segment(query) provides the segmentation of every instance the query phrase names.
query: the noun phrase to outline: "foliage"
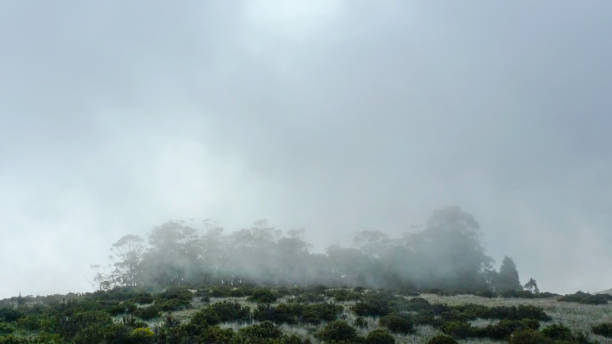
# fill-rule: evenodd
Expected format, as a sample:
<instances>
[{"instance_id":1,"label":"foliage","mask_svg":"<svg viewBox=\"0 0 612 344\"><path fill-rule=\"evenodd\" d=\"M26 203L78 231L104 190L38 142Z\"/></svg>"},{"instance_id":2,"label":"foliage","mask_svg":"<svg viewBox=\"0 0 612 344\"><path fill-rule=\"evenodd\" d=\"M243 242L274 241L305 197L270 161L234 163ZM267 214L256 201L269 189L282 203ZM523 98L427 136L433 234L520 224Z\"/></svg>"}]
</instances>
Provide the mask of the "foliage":
<instances>
[{"instance_id":1,"label":"foliage","mask_svg":"<svg viewBox=\"0 0 612 344\"><path fill-rule=\"evenodd\" d=\"M605 337L612 338L612 323L602 323L600 324L592 327L593 334L594 333Z\"/></svg>"},{"instance_id":2,"label":"foliage","mask_svg":"<svg viewBox=\"0 0 612 344\"><path fill-rule=\"evenodd\" d=\"M387 328L392 332L397 333L401 333L405 334L410 333L414 331L414 327L413 322L405 317L398 314L393 313L388 315L384 316L379 319L379 324Z\"/></svg>"},{"instance_id":3,"label":"foliage","mask_svg":"<svg viewBox=\"0 0 612 344\"><path fill-rule=\"evenodd\" d=\"M271 303L276 301L277 297L276 292L275 294L272 290L265 288L261 288L254 290L247 300L260 303Z\"/></svg>"},{"instance_id":4,"label":"foliage","mask_svg":"<svg viewBox=\"0 0 612 344\"><path fill-rule=\"evenodd\" d=\"M344 321L337 320L329 323L318 333L318 337L322 340L327 341L349 341L354 340L357 336L357 331L352 327Z\"/></svg>"},{"instance_id":5,"label":"foliage","mask_svg":"<svg viewBox=\"0 0 612 344\"><path fill-rule=\"evenodd\" d=\"M570 302L575 302L583 304L591 304L595 305L600 304L606 304L612 297L612 296L604 294L596 294L594 295L580 291L578 292L560 297L557 301Z\"/></svg>"},{"instance_id":6,"label":"foliage","mask_svg":"<svg viewBox=\"0 0 612 344\"><path fill-rule=\"evenodd\" d=\"M509 341L510 344L552 344L552 340L551 340L545 336L540 332L534 330L528 329L524 329L526 330L521 330L513 333L510 338Z\"/></svg>"},{"instance_id":7,"label":"foliage","mask_svg":"<svg viewBox=\"0 0 612 344\"><path fill-rule=\"evenodd\" d=\"M448 321L441 324L440 328L444 333L456 338L464 338L473 337L477 336L477 329L471 326L468 322L462 321Z\"/></svg>"},{"instance_id":8,"label":"foliage","mask_svg":"<svg viewBox=\"0 0 612 344\"><path fill-rule=\"evenodd\" d=\"M386 331L382 329L376 329L370 332L369 332L365 340L366 344L394 344L395 340L393 336L391 335Z\"/></svg>"},{"instance_id":9,"label":"foliage","mask_svg":"<svg viewBox=\"0 0 612 344\"><path fill-rule=\"evenodd\" d=\"M282 323L295 324L299 322L305 323L316 324L326 321L334 321L343 310L342 306L329 303L309 304L299 304L291 303L289 304L280 304L275 307L267 305L262 305L258 306L254 313L253 317L260 321L270 321L278 324Z\"/></svg>"},{"instance_id":10,"label":"foliage","mask_svg":"<svg viewBox=\"0 0 612 344\"><path fill-rule=\"evenodd\" d=\"M437 335L429 340L427 343L428 344L457 344L457 341L453 338L449 336L445 335Z\"/></svg>"},{"instance_id":11,"label":"foliage","mask_svg":"<svg viewBox=\"0 0 612 344\"><path fill-rule=\"evenodd\" d=\"M368 326L368 322L365 318L361 317L356 317L354 321L354 325L359 328L367 328Z\"/></svg>"},{"instance_id":12,"label":"foliage","mask_svg":"<svg viewBox=\"0 0 612 344\"><path fill-rule=\"evenodd\" d=\"M498 273L492 274L492 286L495 290L499 292L510 291L518 291L522 290L517 269L514 262L511 258L506 256L503 260L500 268Z\"/></svg>"}]
</instances>

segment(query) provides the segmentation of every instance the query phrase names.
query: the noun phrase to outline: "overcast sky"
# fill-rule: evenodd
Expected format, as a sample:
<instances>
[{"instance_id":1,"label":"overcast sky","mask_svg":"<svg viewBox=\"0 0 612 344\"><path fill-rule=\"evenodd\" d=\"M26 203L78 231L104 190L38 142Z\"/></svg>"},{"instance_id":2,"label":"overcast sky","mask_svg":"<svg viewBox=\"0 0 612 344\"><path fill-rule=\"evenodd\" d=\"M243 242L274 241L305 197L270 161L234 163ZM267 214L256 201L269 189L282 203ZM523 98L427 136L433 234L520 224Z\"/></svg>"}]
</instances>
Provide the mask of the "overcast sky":
<instances>
[{"instance_id":1,"label":"overcast sky","mask_svg":"<svg viewBox=\"0 0 612 344\"><path fill-rule=\"evenodd\" d=\"M612 287L612 155L612 44L612 1L343 1L339 0L277 1L52 1L0 0L0 282L0 297L91 290L91 263L106 263L109 246L125 233L143 234L168 219L213 219L230 230L247 227L255 220L266 219L281 229L305 228L305 237L319 247L347 241L355 231L374 228L396 235L423 224L434 209L455 204L474 215L481 224L486 250L499 263L505 254L514 258L523 281L533 276L543 289L557 292L598 291Z\"/></svg>"}]
</instances>

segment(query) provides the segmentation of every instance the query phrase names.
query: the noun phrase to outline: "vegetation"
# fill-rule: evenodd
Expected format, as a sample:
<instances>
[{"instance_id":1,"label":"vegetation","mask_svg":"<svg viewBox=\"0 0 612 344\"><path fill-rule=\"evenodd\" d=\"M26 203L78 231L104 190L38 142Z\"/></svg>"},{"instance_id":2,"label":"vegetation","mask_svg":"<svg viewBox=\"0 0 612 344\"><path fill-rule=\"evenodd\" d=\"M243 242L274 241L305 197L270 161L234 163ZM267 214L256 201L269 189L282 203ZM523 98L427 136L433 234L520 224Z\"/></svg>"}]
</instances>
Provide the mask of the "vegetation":
<instances>
[{"instance_id":1,"label":"vegetation","mask_svg":"<svg viewBox=\"0 0 612 344\"><path fill-rule=\"evenodd\" d=\"M612 323L603 323L592 327L593 334L594 333L605 337L612 338Z\"/></svg>"},{"instance_id":2,"label":"vegetation","mask_svg":"<svg viewBox=\"0 0 612 344\"><path fill-rule=\"evenodd\" d=\"M130 234L122 237L111 246L113 262L106 271L101 271L95 276L101 290L110 290L116 287L158 287L200 285L203 281L212 284L224 281L223 285L217 286L206 292L207 297L239 297L248 296L261 303L273 303L278 296L264 289L251 290L253 284L294 285L304 286L318 284L340 287L348 286L393 289L412 296L416 290L438 289L449 292L472 292L476 290L521 290L516 269L510 257L505 259L498 273L491 270L492 259L486 255L480 241L480 227L471 215L456 206L435 211L422 231L400 238L391 238L380 232L366 231L359 233L355 239L355 247L330 246L324 254L309 252L310 244L302 240L295 231L284 234L262 222L250 228L226 235L218 228L202 232L178 222L169 222L153 229L146 239ZM325 295L339 302L359 300L363 295L354 289L333 288ZM167 311L185 308L188 300L182 299L159 306L161 310ZM308 295L317 298L321 295Z\"/></svg>"},{"instance_id":3,"label":"vegetation","mask_svg":"<svg viewBox=\"0 0 612 344\"><path fill-rule=\"evenodd\" d=\"M408 337L421 338L423 343L452 343L456 341L491 340L515 343L536 343L567 344L592 342L589 335L610 336L610 324L595 322L584 329L571 328L556 320L554 324L545 324L552 319L541 307L527 304L505 304L507 299L425 294L415 297L406 297L398 291L352 288L248 286L232 287L213 285L201 285L190 287L177 287L146 291L139 287L124 287L80 295L11 299L0 301L0 343L49 343L82 344L139 343L160 344L183 343L279 343L296 344L322 341L326 343L397 343ZM197 295L210 295L216 291L228 296L209 302ZM299 299L310 300L313 295L324 295L326 302L298 302ZM435 301L454 299L479 300L479 304L467 301L447 303ZM180 309L163 310L165 304L182 304ZM275 295L275 302L261 302L261 296ZM434 336L425 336L419 332L428 327ZM610 306L584 305L595 309ZM547 304L559 306L552 298ZM484 320L486 324L480 326L475 324Z\"/></svg>"},{"instance_id":4,"label":"vegetation","mask_svg":"<svg viewBox=\"0 0 612 344\"><path fill-rule=\"evenodd\" d=\"M585 304L591 304L595 305L602 304L606 304L612 299L612 295L602 294L596 294L594 295L580 291L578 292L560 297L558 300L564 302L575 302Z\"/></svg>"}]
</instances>

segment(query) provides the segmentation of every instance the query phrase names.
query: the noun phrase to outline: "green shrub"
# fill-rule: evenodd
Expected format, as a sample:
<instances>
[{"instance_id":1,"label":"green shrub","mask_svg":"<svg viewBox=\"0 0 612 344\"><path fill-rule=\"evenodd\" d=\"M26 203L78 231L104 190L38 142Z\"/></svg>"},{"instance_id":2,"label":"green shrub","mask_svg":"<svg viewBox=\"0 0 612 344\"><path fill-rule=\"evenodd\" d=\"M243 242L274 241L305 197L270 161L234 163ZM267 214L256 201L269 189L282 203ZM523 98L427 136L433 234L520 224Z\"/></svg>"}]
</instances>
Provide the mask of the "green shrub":
<instances>
[{"instance_id":1,"label":"green shrub","mask_svg":"<svg viewBox=\"0 0 612 344\"><path fill-rule=\"evenodd\" d=\"M253 302L264 303L272 303L276 301L277 297L277 296L274 292L269 289L262 288L264 289L257 289L253 291L252 295L248 297L248 300Z\"/></svg>"},{"instance_id":2,"label":"green shrub","mask_svg":"<svg viewBox=\"0 0 612 344\"><path fill-rule=\"evenodd\" d=\"M306 323L316 324L320 323L324 321L332 321L337 319L338 315L342 313L343 309L342 306L329 303L320 303L318 304L312 304L304 306L303 311L303 316L302 320Z\"/></svg>"},{"instance_id":3,"label":"green shrub","mask_svg":"<svg viewBox=\"0 0 612 344\"><path fill-rule=\"evenodd\" d=\"M173 298L171 299L163 300L154 304L159 310L164 311L172 311L181 310L187 308L190 304L190 300L179 298Z\"/></svg>"},{"instance_id":4,"label":"green shrub","mask_svg":"<svg viewBox=\"0 0 612 344\"><path fill-rule=\"evenodd\" d=\"M159 308L155 305L150 306L146 307L141 307L136 309L133 314L138 317L144 320L148 320L156 318L160 316L160 312Z\"/></svg>"},{"instance_id":5,"label":"green shrub","mask_svg":"<svg viewBox=\"0 0 612 344\"><path fill-rule=\"evenodd\" d=\"M375 329L368 334L366 338L366 344L394 344L395 340L393 336L391 335L386 331L382 329Z\"/></svg>"},{"instance_id":6,"label":"green shrub","mask_svg":"<svg viewBox=\"0 0 612 344\"><path fill-rule=\"evenodd\" d=\"M335 321L327 324L317 335L321 340L328 341L349 341L354 340L357 336L356 330L344 321Z\"/></svg>"},{"instance_id":7,"label":"green shrub","mask_svg":"<svg viewBox=\"0 0 612 344\"><path fill-rule=\"evenodd\" d=\"M0 336L2 336L10 334L14 332L15 330L15 329L14 325L8 323L2 322L0 322Z\"/></svg>"},{"instance_id":8,"label":"green shrub","mask_svg":"<svg viewBox=\"0 0 612 344\"><path fill-rule=\"evenodd\" d=\"M505 339L509 337L512 333L518 330L527 330L525 329L537 330L539 326L538 321L529 319L519 320L512 320L504 319L493 325L489 325L483 329L479 329L480 336L487 337L494 339Z\"/></svg>"},{"instance_id":9,"label":"green shrub","mask_svg":"<svg viewBox=\"0 0 612 344\"><path fill-rule=\"evenodd\" d=\"M143 293L141 294L140 294L134 298L133 297L133 302L137 303L138 304L148 304L153 303L154 299L149 293Z\"/></svg>"},{"instance_id":10,"label":"green shrub","mask_svg":"<svg viewBox=\"0 0 612 344\"><path fill-rule=\"evenodd\" d=\"M555 340L566 341L570 342L574 340L574 336L572 334L571 329L563 325L559 324L553 324L541 330L542 334L547 337Z\"/></svg>"},{"instance_id":11,"label":"green shrub","mask_svg":"<svg viewBox=\"0 0 612 344\"><path fill-rule=\"evenodd\" d=\"M529 329L524 330L520 330L512 333L509 339L509 344L552 344L552 341L541 333L537 331Z\"/></svg>"},{"instance_id":12,"label":"green shrub","mask_svg":"<svg viewBox=\"0 0 612 344\"><path fill-rule=\"evenodd\" d=\"M354 321L354 325L359 328L367 328L368 326L368 322L365 318L361 317L357 317Z\"/></svg>"},{"instance_id":13,"label":"green shrub","mask_svg":"<svg viewBox=\"0 0 612 344\"><path fill-rule=\"evenodd\" d=\"M354 305L352 309L357 315L362 316L383 316L391 313L391 308L388 300L384 299L379 299L374 297L370 297L365 300L359 302Z\"/></svg>"},{"instance_id":14,"label":"green shrub","mask_svg":"<svg viewBox=\"0 0 612 344\"><path fill-rule=\"evenodd\" d=\"M610 299L610 295L602 294L596 294L594 295L580 291L573 294L566 295L559 298L558 301L565 302L575 302L583 304L591 304L595 305L602 304L607 304L609 299Z\"/></svg>"},{"instance_id":15,"label":"green shrub","mask_svg":"<svg viewBox=\"0 0 612 344\"><path fill-rule=\"evenodd\" d=\"M244 337L249 338L280 338L282 335L282 331L275 326L275 325L270 322L262 322L264 323L257 324L247 327L240 329L239 334Z\"/></svg>"},{"instance_id":16,"label":"green shrub","mask_svg":"<svg viewBox=\"0 0 612 344\"><path fill-rule=\"evenodd\" d=\"M381 317L379 320L379 325L388 328L392 332L397 333L401 333L405 334L410 333L414 331L414 326L412 321L403 316L394 313Z\"/></svg>"},{"instance_id":17,"label":"green shrub","mask_svg":"<svg viewBox=\"0 0 612 344\"><path fill-rule=\"evenodd\" d=\"M17 310L10 308L0 308L0 319L1 321L10 322L14 322L24 315L23 314L23 313Z\"/></svg>"},{"instance_id":18,"label":"green shrub","mask_svg":"<svg viewBox=\"0 0 612 344\"><path fill-rule=\"evenodd\" d=\"M146 327L141 327L135 329L131 331L129 344L145 344L152 343L154 338L155 334L152 330Z\"/></svg>"},{"instance_id":19,"label":"green shrub","mask_svg":"<svg viewBox=\"0 0 612 344\"><path fill-rule=\"evenodd\" d=\"M250 320L251 315L250 308L245 306L244 307L239 304L240 303L225 301L223 302L215 303L207 307L217 316L220 322L245 321Z\"/></svg>"},{"instance_id":20,"label":"green shrub","mask_svg":"<svg viewBox=\"0 0 612 344\"><path fill-rule=\"evenodd\" d=\"M427 343L428 344L457 344L457 341L453 338L449 336L445 335L437 335L429 340Z\"/></svg>"},{"instance_id":21,"label":"green shrub","mask_svg":"<svg viewBox=\"0 0 612 344\"><path fill-rule=\"evenodd\" d=\"M234 336L234 332L231 328L223 329L217 326L210 326L205 329L197 338L197 343L230 343Z\"/></svg>"},{"instance_id":22,"label":"green shrub","mask_svg":"<svg viewBox=\"0 0 612 344\"><path fill-rule=\"evenodd\" d=\"M473 327L468 323L464 321L448 321L441 324L440 328L444 333L457 338L465 338L472 337L476 336L477 329Z\"/></svg>"},{"instance_id":23,"label":"green shrub","mask_svg":"<svg viewBox=\"0 0 612 344\"><path fill-rule=\"evenodd\" d=\"M594 333L605 337L612 338L612 323L603 323L592 327L593 334Z\"/></svg>"},{"instance_id":24,"label":"green shrub","mask_svg":"<svg viewBox=\"0 0 612 344\"><path fill-rule=\"evenodd\" d=\"M132 302L128 301L125 301L118 304L117 304L110 309L110 313L113 315L119 315L129 313L133 313L137 308L136 304Z\"/></svg>"}]
</instances>

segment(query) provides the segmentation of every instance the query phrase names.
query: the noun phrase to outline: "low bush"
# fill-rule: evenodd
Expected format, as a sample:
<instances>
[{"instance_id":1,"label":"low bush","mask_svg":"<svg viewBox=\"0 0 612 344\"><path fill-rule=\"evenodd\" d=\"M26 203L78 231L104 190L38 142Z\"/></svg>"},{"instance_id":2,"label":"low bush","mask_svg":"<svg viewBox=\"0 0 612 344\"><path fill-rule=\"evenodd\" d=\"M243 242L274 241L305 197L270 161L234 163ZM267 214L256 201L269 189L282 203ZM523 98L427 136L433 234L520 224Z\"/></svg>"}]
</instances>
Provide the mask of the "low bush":
<instances>
[{"instance_id":1,"label":"low bush","mask_svg":"<svg viewBox=\"0 0 612 344\"><path fill-rule=\"evenodd\" d=\"M441 331L450 336L463 339L463 338L474 337L478 336L478 329L472 326L468 323L464 321L448 321L443 323L440 327Z\"/></svg>"},{"instance_id":2,"label":"low bush","mask_svg":"<svg viewBox=\"0 0 612 344\"><path fill-rule=\"evenodd\" d=\"M337 341L342 341L351 342L357 338L357 333L356 329L352 327L344 321L335 321L327 324L321 331L317 333L317 337L324 341L328 341L332 342Z\"/></svg>"},{"instance_id":3,"label":"low bush","mask_svg":"<svg viewBox=\"0 0 612 344\"><path fill-rule=\"evenodd\" d=\"M449 336L445 335L438 335L428 340L427 344L458 344L458 342L453 338Z\"/></svg>"},{"instance_id":4,"label":"low bush","mask_svg":"<svg viewBox=\"0 0 612 344\"><path fill-rule=\"evenodd\" d=\"M4 336L12 333L16 330L15 329L14 325L8 323L2 322L0 322L0 336Z\"/></svg>"},{"instance_id":5,"label":"low bush","mask_svg":"<svg viewBox=\"0 0 612 344\"><path fill-rule=\"evenodd\" d=\"M536 330L540 327L538 321L529 319L519 320L509 320L505 319L498 322L497 324L489 325L486 327L478 330L480 336L499 340L508 338L513 332L520 330L528 330L526 329Z\"/></svg>"},{"instance_id":6,"label":"low bush","mask_svg":"<svg viewBox=\"0 0 612 344\"><path fill-rule=\"evenodd\" d=\"M283 334L281 330L276 327L275 325L270 322L264 322L257 324L253 325L240 329L239 333L244 337L256 339L261 338L280 338Z\"/></svg>"},{"instance_id":7,"label":"low bush","mask_svg":"<svg viewBox=\"0 0 612 344\"><path fill-rule=\"evenodd\" d=\"M158 306L154 305L150 306L137 308L132 314L144 320L148 320L156 318L160 316L160 310Z\"/></svg>"},{"instance_id":8,"label":"low bush","mask_svg":"<svg viewBox=\"0 0 612 344\"><path fill-rule=\"evenodd\" d=\"M604 294L596 294L594 295L580 291L578 292L560 297L557 301L564 302L574 302L584 304L593 304L591 305L607 304L611 296Z\"/></svg>"},{"instance_id":9,"label":"low bush","mask_svg":"<svg viewBox=\"0 0 612 344\"><path fill-rule=\"evenodd\" d=\"M226 301L225 302L215 303L207 307L207 308L217 316L220 322L246 321L250 320L251 316L250 308L245 306L241 306L239 303Z\"/></svg>"},{"instance_id":10,"label":"low bush","mask_svg":"<svg viewBox=\"0 0 612 344\"><path fill-rule=\"evenodd\" d=\"M570 342L574 341L575 338L570 328L560 324L553 324L541 330L542 334L547 337L559 341L565 341Z\"/></svg>"},{"instance_id":11,"label":"low bush","mask_svg":"<svg viewBox=\"0 0 612 344\"><path fill-rule=\"evenodd\" d=\"M592 327L593 334L594 333L605 337L612 338L612 323L603 323Z\"/></svg>"},{"instance_id":12,"label":"low bush","mask_svg":"<svg viewBox=\"0 0 612 344\"><path fill-rule=\"evenodd\" d=\"M272 303L276 301L277 297L276 293L269 289L263 288L261 289L257 289L252 292L251 296L248 297L248 300L253 302L264 303Z\"/></svg>"},{"instance_id":13,"label":"low bush","mask_svg":"<svg viewBox=\"0 0 612 344\"><path fill-rule=\"evenodd\" d=\"M361 317L357 317L354 321L354 325L359 328L367 328L368 326L368 322L365 318Z\"/></svg>"},{"instance_id":14,"label":"low bush","mask_svg":"<svg viewBox=\"0 0 612 344\"><path fill-rule=\"evenodd\" d=\"M390 306L389 300L382 298L373 297L369 297L364 300L356 303L352 308L355 313L360 316L383 316L389 314L392 310Z\"/></svg>"},{"instance_id":15,"label":"low bush","mask_svg":"<svg viewBox=\"0 0 612 344\"><path fill-rule=\"evenodd\" d=\"M387 328L392 332L405 334L409 333L414 332L414 327L413 322L409 319L403 316L396 314L391 314L384 316L379 319L379 324Z\"/></svg>"},{"instance_id":16,"label":"low bush","mask_svg":"<svg viewBox=\"0 0 612 344\"><path fill-rule=\"evenodd\" d=\"M537 331L529 329L517 331L512 334L509 339L509 344L552 344L552 341L541 333Z\"/></svg>"},{"instance_id":17,"label":"low bush","mask_svg":"<svg viewBox=\"0 0 612 344\"><path fill-rule=\"evenodd\" d=\"M268 305L259 305L255 311L253 316L256 320L263 321L270 321L278 324L282 323L295 324L300 322L314 324L318 324L324 321L331 321L336 320L338 316L343 310L342 306L329 303L311 304L297 304L293 303L287 304L282 303L275 307Z\"/></svg>"},{"instance_id":18,"label":"low bush","mask_svg":"<svg viewBox=\"0 0 612 344\"><path fill-rule=\"evenodd\" d=\"M370 332L369 332L365 340L366 344L394 344L395 340L393 336L386 331L382 329L376 329Z\"/></svg>"}]
</instances>

